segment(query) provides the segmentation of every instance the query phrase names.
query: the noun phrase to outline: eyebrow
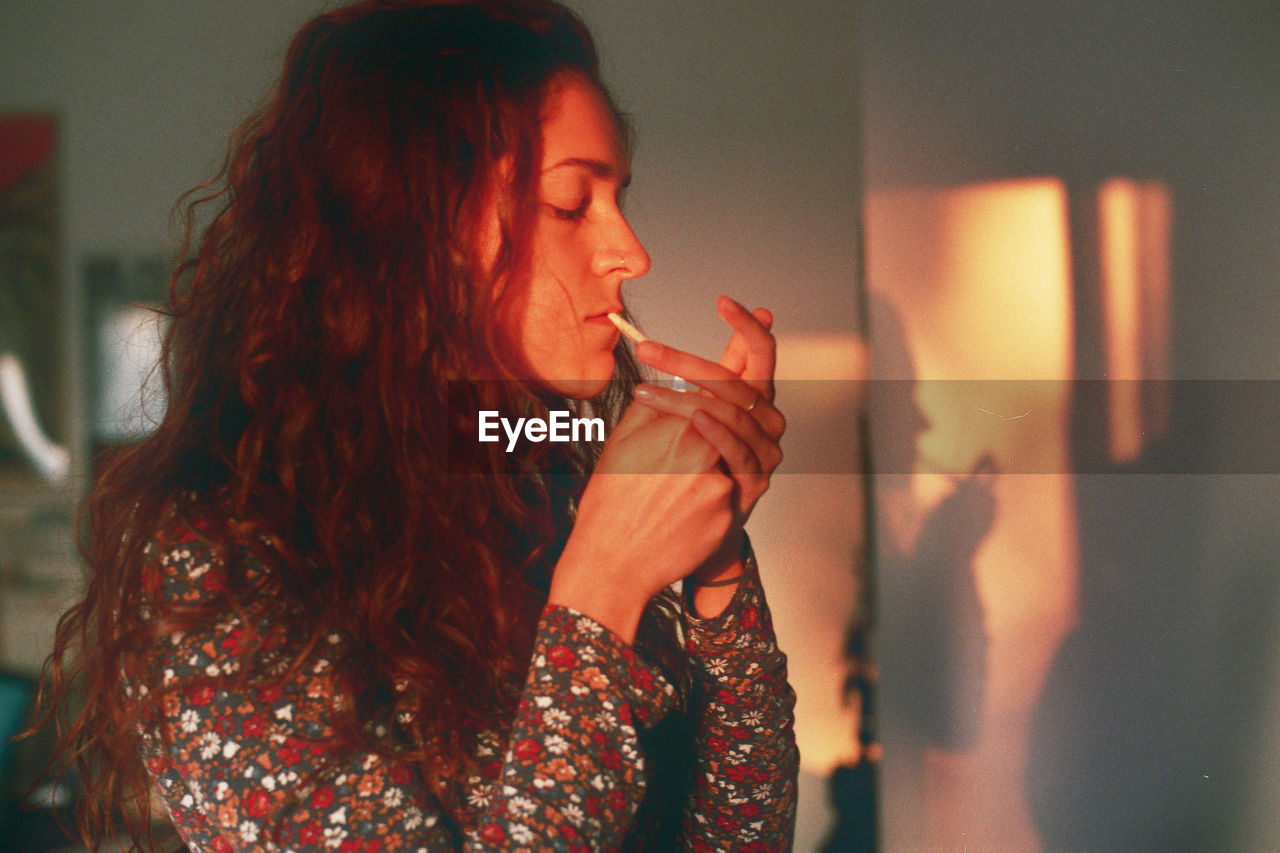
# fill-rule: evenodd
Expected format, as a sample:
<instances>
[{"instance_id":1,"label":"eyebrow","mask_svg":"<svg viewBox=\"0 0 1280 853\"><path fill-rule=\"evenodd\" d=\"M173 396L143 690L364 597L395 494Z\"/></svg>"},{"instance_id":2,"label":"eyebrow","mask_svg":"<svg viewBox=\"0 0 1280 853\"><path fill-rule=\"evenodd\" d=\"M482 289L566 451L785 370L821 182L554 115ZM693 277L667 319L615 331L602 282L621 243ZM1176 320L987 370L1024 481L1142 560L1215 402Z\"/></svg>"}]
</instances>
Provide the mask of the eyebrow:
<instances>
[{"instance_id":1,"label":"eyebrow","mask_svg":"<svg viewBox=\"0 0 1280 853\"><path fill-rule=\"evenodd\" d=\"M565 167L582 167L598 178L605 179L616 177L617 173L614 167L605 161L589 158L570 157L563 160L545 169L544 173ZM620 186L626 188L631 182L631 175L629 171L619 182Z\"/></svg>"}]
</instances>

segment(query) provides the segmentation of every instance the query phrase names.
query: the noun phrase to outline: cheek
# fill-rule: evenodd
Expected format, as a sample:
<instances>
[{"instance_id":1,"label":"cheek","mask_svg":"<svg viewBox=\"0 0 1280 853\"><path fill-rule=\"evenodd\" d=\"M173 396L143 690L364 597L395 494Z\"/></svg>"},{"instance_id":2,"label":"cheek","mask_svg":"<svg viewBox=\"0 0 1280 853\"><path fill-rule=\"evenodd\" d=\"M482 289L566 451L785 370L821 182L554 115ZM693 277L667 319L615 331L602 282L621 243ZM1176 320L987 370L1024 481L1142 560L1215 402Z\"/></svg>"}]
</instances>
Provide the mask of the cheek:
<instances>
[{"instance_id":1,"label":"cheek","mask_svg":"<svg viewBox=\"0 0 1280 853\"><path fill-rule=\"evenodd\" d=\"M531 251L533 268L540 277L555 279L570 287L587 279L590 275L592 250L589 226L563 222L546 215L541 215L534 230Z\"/></svg>"},{"instance_id":2,"label":"cheek","mask_svg":"<svg viewBox=\"0 0 1280 853\"><path fill-rule=\"evenodd\" d=\"M520 349L531 366L543 371L550 368L574 371L583 357L584 349L583 331L580 327L562 294L557 290L534 292L526 310L519 320Z\"/></svg>"},{"instance_id":3,"label":"cheek","mask_svg":"<svg viewBox=\"0 0 1280 853\"><path fill-rule=\"evenodd\" d=\"M554 246L536 246L532 263L533 273L528 293L528 305L531 314L538 314L537 322L563 330L576 325L584 306L586 294L582 292L583 278L571 262L571 258Z\"/></svg>"}]
</instances>

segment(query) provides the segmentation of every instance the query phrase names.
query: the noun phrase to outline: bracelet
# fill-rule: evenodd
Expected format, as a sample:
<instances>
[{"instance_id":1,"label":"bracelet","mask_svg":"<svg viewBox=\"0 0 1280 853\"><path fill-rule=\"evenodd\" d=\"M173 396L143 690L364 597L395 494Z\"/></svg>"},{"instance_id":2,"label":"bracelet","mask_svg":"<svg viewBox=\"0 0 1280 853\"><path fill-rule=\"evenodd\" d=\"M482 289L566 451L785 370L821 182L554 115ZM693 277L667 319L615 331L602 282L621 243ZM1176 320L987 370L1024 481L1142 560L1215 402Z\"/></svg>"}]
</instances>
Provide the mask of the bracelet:
<instances>
[{"instance_id":1,"label":"bracelet","mask_svg":"<svg viewBox=\"0 0 1280 853\"><path fill-rule=\"evenodd\" d=\"M747 577L747 573L743 573L733 577L709 582L701 582L691 577L686 580L695 587L723 587L738 583Z\"/></svg>"}]
</instances>

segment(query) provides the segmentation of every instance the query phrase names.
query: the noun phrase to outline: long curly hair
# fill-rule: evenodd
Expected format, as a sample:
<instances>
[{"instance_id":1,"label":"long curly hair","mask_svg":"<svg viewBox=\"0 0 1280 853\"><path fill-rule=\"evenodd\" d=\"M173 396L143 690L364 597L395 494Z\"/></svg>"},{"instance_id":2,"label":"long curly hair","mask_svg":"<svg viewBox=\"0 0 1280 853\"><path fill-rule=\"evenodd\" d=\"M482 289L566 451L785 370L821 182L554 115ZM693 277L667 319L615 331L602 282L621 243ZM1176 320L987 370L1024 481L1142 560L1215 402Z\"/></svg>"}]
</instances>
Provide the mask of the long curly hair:
<instances>
[{"instance_id":1,"label":"long curly hair","mask_svg":"<svg viewBox=\"0 0 1280 853\"><path fill-rule=\"evenodd\" d=\"M149 779L140 759L140 731L160 729L160 697L122 690L122 682L146 682L154 649L165 635L236 614L251 625L265 613L293 637L297 667L321 637L336 630L351 641L337 671L354 702L335 708L335 750L375 750L417 766L433 792L467 763L472 735L507 718L518 697L549 578L598 447L537 444L513 469L499 445L449 439L476 435L476 413L487 408L526 415L575 406L615 421L640 370L620 343L615 380L603 397L585 403L553 399L510 374L490 317L528 264L545 94L554 75L573 69L599 84L597 52L581 20L552 0L484 0L466 3L371 0L316 17L295 36L274 95L235 132L222 172L186 198L187 243L173 278L164 366L169 408L153 435L107 460L87 504L86 556L92 570L86 597L62 618L51 663L54 706L63 708L63 764L77 764L89 791L79 815L80 832L96 848L122 818L136 843L147 834ZM223 559L221 590L181 608L158 597L144 551L159 526L184 520L200 529ZM409 738L375 738L364 723L390 697L412 712ZM477 247L484 214L497 207L500 236L497 257L481 264ZM262 673L242 672L219 681L241 687ZM253 564L271 566L269 596Z\"/></svg>"}]
</instances>

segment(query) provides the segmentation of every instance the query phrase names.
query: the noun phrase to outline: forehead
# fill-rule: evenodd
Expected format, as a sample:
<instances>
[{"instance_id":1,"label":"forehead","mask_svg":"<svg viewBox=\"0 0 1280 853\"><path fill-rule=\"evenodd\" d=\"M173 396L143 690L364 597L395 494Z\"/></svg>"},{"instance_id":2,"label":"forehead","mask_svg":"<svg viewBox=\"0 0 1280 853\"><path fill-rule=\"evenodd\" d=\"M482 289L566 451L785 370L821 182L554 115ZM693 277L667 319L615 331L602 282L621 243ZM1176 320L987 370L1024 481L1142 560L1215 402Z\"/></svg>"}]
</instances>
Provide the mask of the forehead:
<instances>
[{"instance_id":1,"label":"forehead","mask_svg":"<svg viewBox=\"0 0 1280 853\"><path fill-rule=\"evenodd\" d=\"M628 169L628 161L614 113L599 88L580 72L569 72L559 76L552 82L542 126L543 170L550 169L567 161L582 160L596 161L606 164L618 175L624 175Z\"/></svg>"}]
</instances>

